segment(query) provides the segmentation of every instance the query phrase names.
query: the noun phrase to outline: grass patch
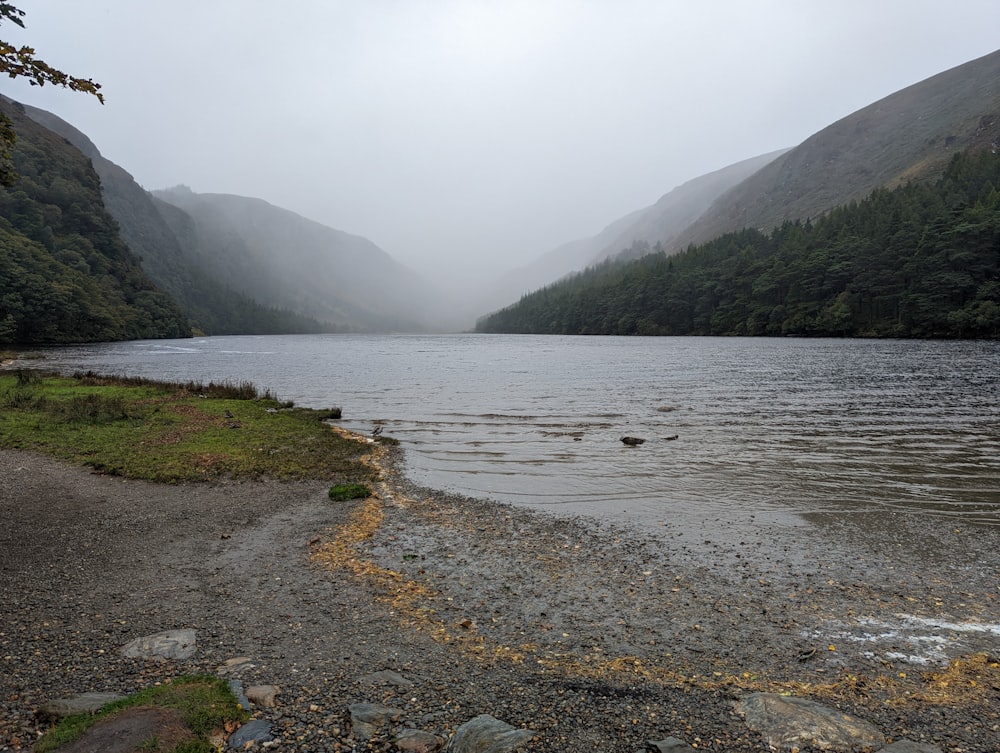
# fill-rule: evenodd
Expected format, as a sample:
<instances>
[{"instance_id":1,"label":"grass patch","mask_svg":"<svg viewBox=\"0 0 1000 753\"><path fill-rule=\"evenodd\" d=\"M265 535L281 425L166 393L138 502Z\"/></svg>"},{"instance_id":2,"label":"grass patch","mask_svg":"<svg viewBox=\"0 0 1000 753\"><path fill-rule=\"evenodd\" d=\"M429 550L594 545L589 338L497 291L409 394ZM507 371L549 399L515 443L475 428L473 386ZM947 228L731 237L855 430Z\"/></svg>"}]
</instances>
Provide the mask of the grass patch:
<instances>
[{"instance_id":1,"label":"grass patch","mask_svg":"<svg viewBox=\"0 0 1000 753\"><path fill-rule=\"evenodd\" d=\"M247 716L225 681L211 676L183 676L172 681L143 690L126 698L107 705L95 714L83 714L66 717L41 737L33 748L36 753L46 753L78 739L96 722L123 710L140 706L156 706L178 710L185 723L197 737L196 741L183 743L175 749L175 753L205 753L216 750L207 740L210 734L233 726L246 720Z\"/></svg>"},{"instance_id":2,"label":"grass patch","mask_svg":"<svg viewBox=\"0 0 1000 753\"><path fill-rule=\"evenodd\" d=\"M324 421L340 413L340 409L309 410L284 402L246 382L237 384L169 383L140 378L100 376L91 372L65 376L23 370L0 374L0 447L38 451L87 465L103 473L162 482L198 481L228 478L254 478L334 480L341 484L370 482L373 472L358 461L367 445L330 429Z\"/></svg>"},{"instance_id":3,"label":"grass patch","mask_svg":"<svg viewBox=\"0 0 1000 753\"><path fill-rule=\"evenodd\" d=\"M371 495L371 490L367 485L358 483L336 485L330 488L328 494L330 499L336 501L344 501L356 499L364 499Z\"/></svg>"}]
</instances>

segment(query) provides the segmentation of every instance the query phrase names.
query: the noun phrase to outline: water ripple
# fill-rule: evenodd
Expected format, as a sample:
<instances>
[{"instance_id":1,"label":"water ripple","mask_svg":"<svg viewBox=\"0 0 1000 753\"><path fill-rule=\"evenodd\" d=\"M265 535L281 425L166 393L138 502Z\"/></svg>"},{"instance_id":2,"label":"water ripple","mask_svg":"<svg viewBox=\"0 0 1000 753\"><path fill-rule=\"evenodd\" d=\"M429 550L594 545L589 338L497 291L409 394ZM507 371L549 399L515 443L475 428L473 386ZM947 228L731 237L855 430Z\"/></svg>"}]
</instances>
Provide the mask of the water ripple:
<instances>
[{"instance_id":1,"label":"water ripple","mask_svg":"<svg viewBox=\"0 0 1000 753\"><path fill-rule=\"evenodd\" d=\"M250 380L300 404L313 407L343 406L346 426L367 434L376 422L407 447L407 473L428 486L573 513L628 515L651 525L682 514L741 515L772 511L848 516L872 512L925 515L983 525L1000 525L1000 344L784 339L485 337L471 336L303 336L201 339L52 349L44 352L52 365L181 380ZM619 439L626 434L647 439L641 447L625 447Z\"/></svg>"}]
</instances>

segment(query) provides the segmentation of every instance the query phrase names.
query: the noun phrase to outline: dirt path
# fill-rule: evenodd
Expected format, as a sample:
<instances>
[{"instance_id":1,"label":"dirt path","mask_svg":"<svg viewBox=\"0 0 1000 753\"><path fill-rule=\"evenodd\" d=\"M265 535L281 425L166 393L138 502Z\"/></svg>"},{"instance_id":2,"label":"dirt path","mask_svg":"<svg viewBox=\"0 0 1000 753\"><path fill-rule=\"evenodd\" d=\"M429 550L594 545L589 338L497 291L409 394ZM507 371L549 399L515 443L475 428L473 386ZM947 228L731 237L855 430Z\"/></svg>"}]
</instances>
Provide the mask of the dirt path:
<instances>
[{"instance_id":1,"label":"dirt path","mask_svg":"<svg viewBox=\"0 0 1000 753\"><path fill-rule=\"evenodd\" d=\"M278 709L264 711L279 734L278 750L335 750L344 743L343 712L352 701L380 702L406 709L408 724L444 735L480 712L538 732L528 751L640 750L644 740L678 736L709 750L752 751L762 745L733 712L733 702L751 689L778 689L813 697L874 721L889 737L931 740L947 751L1000 750L1000 679L988 663L967 666L942 685L917 658L940 661L998 650L1000 532L901 518L891 527L858 520L747 532L680 521L654 537L581 520L561 519L415 488L394 474L390 457L378 500L332 505L325 485L258 482L165 486L98 476L45 457L0 451L0 750L24 749L38 732L32 711L46 699L84 691L129 692L178 674L214 670L230 657L249 656L254 664L242 680L282 686ZM196 628L199 652L188 662L159 664L121 658L117 649L132 638L174 628ZM384 668L400 672L412 686L374 685L365 677ZM922 553L905 546L917 534L933 545ZM946 692L954 702L939 703L933 694Z\"/></svg>"}]
</instances>

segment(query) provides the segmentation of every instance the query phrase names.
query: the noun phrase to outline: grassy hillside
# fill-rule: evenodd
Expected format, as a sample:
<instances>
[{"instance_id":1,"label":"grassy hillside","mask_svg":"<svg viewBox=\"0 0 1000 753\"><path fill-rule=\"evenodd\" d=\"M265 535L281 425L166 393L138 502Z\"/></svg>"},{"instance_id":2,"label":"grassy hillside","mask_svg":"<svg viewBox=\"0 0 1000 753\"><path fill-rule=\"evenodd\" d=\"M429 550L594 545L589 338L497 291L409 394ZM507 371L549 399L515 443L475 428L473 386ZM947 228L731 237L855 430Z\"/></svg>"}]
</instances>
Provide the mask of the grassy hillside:
<instances>
[{"instance_id":1,"label":"grassy hillside","mask_svg":"<svg viewBox=\"0 0 1000 753\"><path fill-rule=\"evenodd\" d=\"M766 232L788 220L816 218L835 207L862 199L878 187L893 188L911 181L937 180L956 152L987 149L1000 142L1000 50L908 87L850 115L820 131L722 196L706 213L665 246L668 252L683 250L691 244L704 243L724 233L750 227Z\"/></svg>"},{"instance_id":2,"label":"grassy hillside","mask_svg":"<svg viewBox=\"0 0 1000 753\"><path fill-rule=\"evenodd\" d=\"M613 241L602 246L600 253L589 260L594 263L610 258L635 256L637 246L651 248L658 243L668 246L687 228L700 217L724 194L773 162L789 150L781 150L742 161L686 182L663 196L625 228L620 229Z\"/></svg>"}]
</instances>

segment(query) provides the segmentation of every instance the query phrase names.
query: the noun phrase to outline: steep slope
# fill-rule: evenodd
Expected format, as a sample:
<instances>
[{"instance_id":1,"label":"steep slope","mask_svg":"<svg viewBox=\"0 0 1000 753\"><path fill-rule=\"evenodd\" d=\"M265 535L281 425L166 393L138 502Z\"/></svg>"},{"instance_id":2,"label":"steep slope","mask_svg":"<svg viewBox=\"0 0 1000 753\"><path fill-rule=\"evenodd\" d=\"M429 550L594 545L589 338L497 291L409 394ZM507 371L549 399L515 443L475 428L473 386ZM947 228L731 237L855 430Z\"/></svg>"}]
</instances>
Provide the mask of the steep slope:
<instances>
[{"instance_id":1,"label":"steep slope","mask_svg":"<svg viewBox=\"0 0 1000 753\"><path fill-rule=\"evenodd\" d=\"M609 243L603 246L600 251L591 261L595 262L620 255L635 246L637 242L641 244L669 246L678 236L701 216L721 196L773 162L789 150L783 149L745 160L688 181L663 196L652 206L644 210Z\"/></svg>"},{"instance_id":2,"label":"steep slope","mask_svg":"<svg viewBox=\"0 0 1000 753\"><path fill-rule=\"evenodd\" d=\"M665 194L654 204L635 211L610 223L597 235L568 242L539 257L536 261L507 273L476 299L481 311L496 308L517 299L523 294L551 283L567 275L612 257L627 253L638 246L647 251L658 244L666 244L697 219L718 197L788 150L780 150L743 161L688 181Z\"/></svg>"},{"instance_id":3,"label":"steep slope","mask_svg":"<svg viewBox=\"0 0 1000 753\"><path fill-rule=\"evenodd\" d=\"M512 270L501 276L483 291L475 291L473 315L504 305L526 293L553 282L575 271L583 269L600 256L602 250L610 245L645 212L650 211L648 207L629 214L610 224L597 235L568 242L548 252L529 264Z\"/></svg>"},{"instance_id":4,"label":"steep slope","mask_svg":"<svg viewBox=\"0 0 1000 753\"><path fill-rule=\"evenodd\" d=\"M674 255L656 253L628 262L607 262L522 298L518 303L478 321L478 332L553 334L839 336L926 338L1000 338L1000 157L991 150L956 154L939 181L907 184L894 190L877 189L866 199L829 212L814 223L787 222L767 235L754 229L736 231Z\"/></svg>"},{"instance_id":5,"label":"steep slope","mask_svg":"<svg viewBox=\"0 0 1000 753\"><path fill-rule=\"evenodd\" d=\"M104 157L90 139L80 131L57 116L45 110L25 105L24 110L33 120L66 139L91 160L100 178L105 205L119 223L123 239L142 260L144 268L157 281L179 279L189 283L186 263L175 238L154 208L150 197L125 170Z\"/></svg>"},{"instance_id":6,"label":"steep slope","mask_svg":"<svg viewBox=\"0 0 1000 753\"><path fill-rule=\"evenodd\" d=\"M24 110L31 119L66 139L90 159L101 180L101 188L105 206L118 223L122 238L139 258L146 273L178 302L194 327L208 334L265 334L328 331L334 328L280 309L269 308L227 287L203 272L189 252L189 245L180 242L175 228L184 229L190 222L176 216L169 224L158 210L153 197L141 187L127 171L104 157L86 135L54 114L25 104Z\"/></svg>"},{"instance_id":7,"label":"steep slope","mask_svg":"<svg viewBox=\"0 0 1000 753\"><path fill-rule=\"evenodd\" d=\"M191 328L175 302L154 285L121 238L115 220L107 213L101 196L100 181L87 156L63 138L28 117L23 106L0 97L0 108L12 119L18 136L12 159L21 179L0 191L0 342L45 343L188 336Z\"/></svg>"},{"instance_id":8,"label":"steep slope","mask_svg":"<svg viewBox=\"0 0 1000 753\"><path fill-rule=\"evenodd\" d=\"M155 197L184 211L193 221L193 246L200 265L217 280L267 305L287 307L300 314L366 331L419 331L440 326L441 318L447 311L440 293L369 240L327 227L259 199L219 194L197 194L183 187L154 192Z\"/></svg>"},{"instance_id":9,"label":"steep slope","mask_svg":"<svg viewBox=\"0 0 1000 753\"><path fill-rule=\"evenodd\" d=\"M823 129L722 196L708 211L666 246L668 251L676 251L746 227L769 231L786 220L814 218L835 207L864 197L877 187L894 187L910 181L931 180L940 176L951 157L957 152L987 148L1000 143L1000 50L932 77L889 96Z\"/></svg>"}]
</instances>

